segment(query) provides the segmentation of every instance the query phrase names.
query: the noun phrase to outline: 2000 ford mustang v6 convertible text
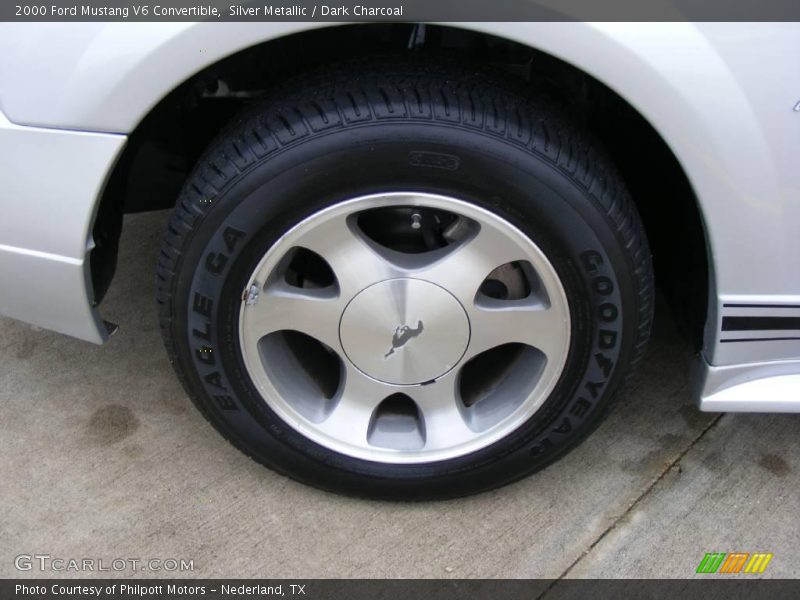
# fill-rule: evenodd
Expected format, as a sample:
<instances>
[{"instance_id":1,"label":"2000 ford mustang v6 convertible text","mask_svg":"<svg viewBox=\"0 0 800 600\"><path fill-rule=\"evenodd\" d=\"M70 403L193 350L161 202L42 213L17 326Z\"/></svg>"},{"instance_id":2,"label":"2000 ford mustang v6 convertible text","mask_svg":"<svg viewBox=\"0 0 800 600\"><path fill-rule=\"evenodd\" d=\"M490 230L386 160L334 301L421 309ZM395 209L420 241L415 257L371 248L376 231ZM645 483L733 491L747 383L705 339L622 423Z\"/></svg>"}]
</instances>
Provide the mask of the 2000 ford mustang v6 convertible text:
<instances>
[{"instance_id":1,"label":"2000 ford mustang v6 convertible text","mask_svg":"<svg viewBox=\"0 0 800 600\"><path fill-rule=\"evenodd\" d=\"M796 24L475 23L467 25L260 23L0 24L0 313L96 343L104 343L117 325L103 321L103 296L113 276L123 213L172 208L155 273L159 316L169 358L196 406L223 435L252 458L304 482L349 493L387 497L440 497L480 491L517 479L557 459L594 429L643 353L649 336L656 283L698 349L694 394L705 411L800 411L800 26Z\"/></svg>"}]
</instances>

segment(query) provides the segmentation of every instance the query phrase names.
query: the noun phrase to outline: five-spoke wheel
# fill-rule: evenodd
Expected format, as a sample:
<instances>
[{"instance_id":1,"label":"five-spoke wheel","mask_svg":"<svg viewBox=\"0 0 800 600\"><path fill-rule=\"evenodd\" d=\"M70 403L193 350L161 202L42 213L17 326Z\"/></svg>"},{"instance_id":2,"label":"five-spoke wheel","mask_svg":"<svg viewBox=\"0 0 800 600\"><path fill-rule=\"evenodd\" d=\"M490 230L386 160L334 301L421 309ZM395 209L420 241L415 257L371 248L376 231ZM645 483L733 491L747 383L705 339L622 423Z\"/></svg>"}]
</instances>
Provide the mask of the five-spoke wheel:
<instances>
[{"instance_id":1,"label":"five-spoke wheel","mask_svg":"<svg viewBox=\"0 0 800 600\"><path fill-rule=\"evenodd\" d=\"M652 269L643 230L622 181L590 137L538 94L494 74L447 64L397 60L378 65L348 64L312 76L253 106L210 148L185 186L164 241L158 271L161 320L167 350L195 404L222 434L254 459L296 479L331 490L390 499L457 496L496 487L544 467L576 445L599 423L621 383L642 355L649 332L652 304Z\"/></svg>"},{"instance_id":2,"label":"five-spoke wheel","mask_svg":"<svg viewBox=\"0 0 800 600\"><path fill-rule=\"evenodd\" d=\"M457 199L433 194L396 192L371 195L345 201L305 218L267 251L246 284L240 316L239 336L245 363L265 402L292 427L331 450L370 460L401 463L439 460L464 455L491 444L525 422L550 394L563 368L569 346L570 324L566 295L551 264L531 240L500 217Z\"/></svg>"}]
</instances>

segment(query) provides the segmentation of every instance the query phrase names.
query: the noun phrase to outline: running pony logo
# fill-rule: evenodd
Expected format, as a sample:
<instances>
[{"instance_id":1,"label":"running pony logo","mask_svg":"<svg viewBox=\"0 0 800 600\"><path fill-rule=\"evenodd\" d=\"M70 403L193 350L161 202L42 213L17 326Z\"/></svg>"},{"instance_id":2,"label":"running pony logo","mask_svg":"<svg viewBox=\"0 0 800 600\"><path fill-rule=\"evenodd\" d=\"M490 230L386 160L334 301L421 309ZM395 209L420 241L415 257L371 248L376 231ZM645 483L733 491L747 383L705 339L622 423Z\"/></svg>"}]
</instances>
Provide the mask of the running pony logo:
<instances>
[{"instance_id":1,"label":"running pony logo","mask_svg":"<svg viewBox=\"0 0 800 600\"><path fill-rule=\"evenodd\" d=\"M411 339L421 334L423 330L423 324L421 319L413 330L409 325L398 326L395 330L392 341L392 346L388 352L384 356L385 359L394 354L395 350L403 346Z\"/></svg>"}]
</instances>

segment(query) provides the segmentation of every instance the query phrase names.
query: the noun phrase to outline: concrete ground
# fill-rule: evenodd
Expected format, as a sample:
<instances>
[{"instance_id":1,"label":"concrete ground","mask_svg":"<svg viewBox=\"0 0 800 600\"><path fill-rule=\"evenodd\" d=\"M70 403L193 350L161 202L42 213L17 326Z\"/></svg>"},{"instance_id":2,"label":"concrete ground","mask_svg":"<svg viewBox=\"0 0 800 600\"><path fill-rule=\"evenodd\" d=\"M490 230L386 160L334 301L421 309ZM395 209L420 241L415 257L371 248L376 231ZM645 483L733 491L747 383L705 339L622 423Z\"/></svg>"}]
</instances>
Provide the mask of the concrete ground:
<instances>
[{"instance_id":1,"label":"concrete ground","mask_svg":"<svg viewBox=\"0 0 800 600\"><path fill-rule=\"evenodd\" d=\"M0 325L0 577L42 576L41 571L17 571L13 560L20 554L47 554L64 559L171 558L194 560L194 572L174 575L201 577L691 577L706 552L773 552L765 577L800 577L800 435L800 417L787 415L710 415L697 412L686 388L691 349L675 334L668 313L660 311L646 364L608 420L578 449L548 469L511 486L471 498L440 503L396 504L343 498L298 484L263 468L233 449L196 412L174 377L159 338L153 298L153 267L166 215L162 213L127 218L118 273L103 307L104 317L123 325L107 346L98 347L3 318ZM151 577L170 573L141 571L136 574ZM48 572L46 576L90 574Z\"/></svg>"}]
</instances>

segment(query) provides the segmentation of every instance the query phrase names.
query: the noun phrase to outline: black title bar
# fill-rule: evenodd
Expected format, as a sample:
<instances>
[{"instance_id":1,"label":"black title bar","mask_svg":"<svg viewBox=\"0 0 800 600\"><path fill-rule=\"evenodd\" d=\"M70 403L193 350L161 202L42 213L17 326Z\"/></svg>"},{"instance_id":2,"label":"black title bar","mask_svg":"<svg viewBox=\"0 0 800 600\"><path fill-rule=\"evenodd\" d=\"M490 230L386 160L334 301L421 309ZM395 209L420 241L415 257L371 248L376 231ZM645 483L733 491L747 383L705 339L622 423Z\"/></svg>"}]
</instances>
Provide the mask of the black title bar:
<instances>
[{"instance_id":1,"label":"black title bar","mask_svg":"<svg viewBox=\"0 0 800 600\"><path fill-rule=\"evenodd\" d=\"M382 22L549 21L626 21L630 22L727 21L800 21L800 1L796 0L359 0L333 0L320 2L315 0L299 0L275 3L268 0L201 0L197 2L178 0L131 1L122 0L5 0L0 3L0 21L51 22L168 22L193 21L248 22L257 21Z\"/></svg>"},{"instance_id":2,"label":"black title bar","mask_svg":"<svg viewBox=\"0 0 800 600\"><path fill-rule=\"evenodd\" d=\"M281 579L249 580L209 580L121 579L0 580L0 598L7 600L215 600L246 598L250 600L435 600L581 600L588 597L597 600L628 598L647 599L677 598L692 599L758 600L762 598L771 600L796 599L800 594L800 580L760 580L741 575L724 578L710 575L691 580L479 580L285 580Z\"/></svg>"}]
</instances>

